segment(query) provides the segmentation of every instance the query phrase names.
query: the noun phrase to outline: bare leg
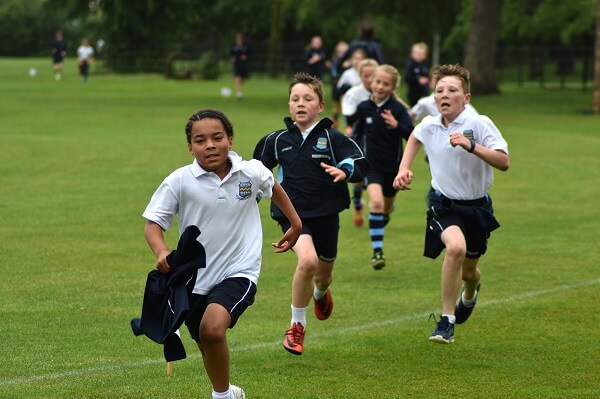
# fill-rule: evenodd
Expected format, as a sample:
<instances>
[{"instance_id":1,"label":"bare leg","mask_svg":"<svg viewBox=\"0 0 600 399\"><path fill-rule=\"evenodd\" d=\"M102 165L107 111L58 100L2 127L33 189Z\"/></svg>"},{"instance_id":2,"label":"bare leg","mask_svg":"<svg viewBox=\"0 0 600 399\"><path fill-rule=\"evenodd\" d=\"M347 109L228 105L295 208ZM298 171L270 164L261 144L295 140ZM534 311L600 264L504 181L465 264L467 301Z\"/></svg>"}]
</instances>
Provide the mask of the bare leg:
<instances>
[{"instance_id":1,"label":"bare leg","mask_svg":"<svg viewBox=\"0 0 600 399\"><path fill-rule=\"evenodd\" d=\"M201 342L198 345L202 354L205 369L210 380L214 390L218 392L224 392L229 389L230 367L230 358L226 336L226 332L231 322L231 317L227 310L222 306L218 304L212 303L207 308L200 324L200 338Z\"/></svg>"},{"instance_id":2,"label":"bare leg","mask_svg":"<svg viewBox=\"0 0 600 399\"><path fill-rule=\"evenodd\" d=\"M333 272L334 262L327 262L319 259L317 268L316 272L314 276L314 283L317 288L321 291L325 291L329 287L332 282L333 278Z\"/></svg>"},{"instance_id":3,"label":"bare leg","mask_svg":"<svg viewBox=\"0 0 600 399\"><path fill-rule=\"evenodd\" d=\"M442 232L441 238L446 247L446 253L443 261L441 275L442 307L442 314L446 314L453 315L454 313L456 299L460 290L462 275L462 266L465 259L466 249L466 244L464 236L461 230L458 226L450 226Z\"/></svg>"},{"instance_id":4,"label":"bare leg","mask_svg":"<svg viewBox=\"0 0 600 399\"><path fill-rule=\"evenodd\" d=\"M294 251L298 259L298 263L294 275L292 285L292 305L297 308L304 308L308 306L313 292L313 280L317 271L319 262L311 236L306 234L302 234L294 247Z\"/></svg>"},{"instance_id":5,"label":"bare leg","mask_svg":"<svg viewBox=\"0 0 600 399\"><path fill-rule=\"evenodd\" d=\"M462 268L462 279L464 283L464 293L465 299L471 299L474 297L476 288L480 280L481 276L480 269L477 267L479 259L465 258Z\"/></svg>"}]
</instances>

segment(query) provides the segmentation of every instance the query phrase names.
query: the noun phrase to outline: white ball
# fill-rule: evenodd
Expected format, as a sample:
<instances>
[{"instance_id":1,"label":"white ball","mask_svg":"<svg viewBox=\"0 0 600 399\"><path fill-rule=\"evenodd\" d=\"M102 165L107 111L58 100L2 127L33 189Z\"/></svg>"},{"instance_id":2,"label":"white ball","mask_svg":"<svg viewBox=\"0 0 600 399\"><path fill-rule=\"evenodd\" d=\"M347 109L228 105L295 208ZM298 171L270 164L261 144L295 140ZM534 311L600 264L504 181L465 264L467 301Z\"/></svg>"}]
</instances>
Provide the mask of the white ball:
<instances>
[{"instance_id":1,"label":"white ball","mask_svg":"<svg viewBox=\"0 0 600 399\"><path fill-rule=\"evenodd\" d=\"M231 88L227 87L222 87L220 92L222 97L226 97L226 98L231 96L232 90L231 92Z\"/></svg>"},{"instance_id":2,"label":"white ball","mask_svg":"<svg viewBox=\"0 0 600 399\"><path fill-rule=\"evenodd\" d=\"M35 77L37 74L37 69L32 67L32 68L29 69L29 76L31 77Z\"/></svg>"}]
</instances>

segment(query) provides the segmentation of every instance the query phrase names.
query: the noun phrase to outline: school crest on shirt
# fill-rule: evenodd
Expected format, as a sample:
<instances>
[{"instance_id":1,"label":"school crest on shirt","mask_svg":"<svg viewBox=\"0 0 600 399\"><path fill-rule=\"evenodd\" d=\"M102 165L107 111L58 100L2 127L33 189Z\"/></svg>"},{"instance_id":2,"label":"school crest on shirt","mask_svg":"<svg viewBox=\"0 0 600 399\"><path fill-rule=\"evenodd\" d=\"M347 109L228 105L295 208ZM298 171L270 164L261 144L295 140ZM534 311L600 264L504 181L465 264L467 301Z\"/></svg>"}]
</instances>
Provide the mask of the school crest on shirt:
<instances>
[{"instance_id":1,"label":"school crest on shirt","mask_svg":"<svg viewBox=\"0 0 600 399\"><path fill-rule=\"evenodd\" d=\"M251 197L252 193L252 183L249 181L241 181L238 185L238 193L236 197L236 198L240 200L245 200Z\"/></svg>"},{"instance_id":2,"label":"school crest on shirt","mask_svg":"<svg viewBox=\"0 0 600 399\"><path fill-rule=\"evenodd\" d=\"M313 147L315 151L319 152L323 152L327 151L328 147L328 141L326 137L319 137L317 140L315 147L314 145Z\"/></svg>"},{"instance_id":3,"label":"school crest on shirt","mask_svg":"<svg viewBox=\"0 0 600 399\"><path fill-rule=\"evenodd\" d=\"M463 131L463 134L467 139L472 140L474 139L474 133L472 129L468 129Z\"/></svg>"}]
</instances>

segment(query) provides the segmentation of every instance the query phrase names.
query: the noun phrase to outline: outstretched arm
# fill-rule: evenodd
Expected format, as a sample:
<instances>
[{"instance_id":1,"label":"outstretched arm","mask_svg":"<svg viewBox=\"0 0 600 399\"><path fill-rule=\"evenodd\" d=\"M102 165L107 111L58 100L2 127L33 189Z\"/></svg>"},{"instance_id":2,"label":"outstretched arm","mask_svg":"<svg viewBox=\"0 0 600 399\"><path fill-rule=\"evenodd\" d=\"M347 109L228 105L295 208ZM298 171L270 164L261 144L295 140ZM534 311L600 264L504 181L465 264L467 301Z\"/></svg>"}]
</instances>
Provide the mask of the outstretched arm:
<instances>
[{"instance_id":1,"label":"outstretched arm","mask_svg":"<svg viewBox=\"0 0 600 399\"><path fill-rule=\"evenodd\" d=\"M398 173L394 180L393 185L394 188L400 190L410 190L410 184L412 183L413 173L410 169L411 164L422 145L422 143L420 142L411 134L408 140L406 148L403 154L401 162L399 168Z\"/></svg>"},{"instance_id":2,"label":"outstretched arm","mask_svg":"<svg viewBox=\"0 0 600 399\"><path fill-rule=\"evenodd\" d=\"M274 204L281 210L290 222L291 226L277 243L272 243L273 247L277 248L275 252L279 253L287 251L295 245L298 239L302 229L302 223L287 194L278 181L275 181L275 184L273 188L273 193L271 199Z\"/></svg>"}]
</instances>

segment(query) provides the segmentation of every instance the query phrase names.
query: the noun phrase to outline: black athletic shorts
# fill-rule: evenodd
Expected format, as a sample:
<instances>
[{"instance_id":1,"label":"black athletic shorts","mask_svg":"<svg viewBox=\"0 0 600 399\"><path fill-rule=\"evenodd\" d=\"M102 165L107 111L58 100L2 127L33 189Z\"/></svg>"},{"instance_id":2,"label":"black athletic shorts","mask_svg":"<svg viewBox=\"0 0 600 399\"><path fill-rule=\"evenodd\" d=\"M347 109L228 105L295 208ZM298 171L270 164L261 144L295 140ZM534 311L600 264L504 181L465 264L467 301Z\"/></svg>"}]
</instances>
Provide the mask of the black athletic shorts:
<instances>
[{"instance_id":1,"label":"black athletic shorts","mask_svg":"<svg viewBox=\"0 0 600 399\"><path fill-rule=\"evenodd\" d=\"M381 184L384 197L393 198L397 195L397 190L393 186L393 182L395 178L397 173L397 169L392 173L385 173L377 170L373 168L368 168L366 174L365 182L367 186L374 183Z\"/></svg>"},{"instance_id":2,"label":"black athletic shorts","mask_svg":"<svg viewBox=\"0 0 600 399\"><path fill-rule=\"evenodd\" d=\"M321 260L328 262L333 262L337 256L337 252L339 229L339 214L334 215L302 219L302 229L301 234L307 234L311 236L314 244L317 255ZM284 233L292 226L287 219L278 221Z\"/></svg>"},{"instance_id":3,"label":"black athletic shorts","mask_svg":"<svg viewBox=\"0 0 600 399\"><path fill-rule=\"evenodd\" d=\"M477 259L487 251L487 241L492 231L500 227L493 214L492 200L489 195L480 199L470 200L452 200L435 190L431 190L429 200L427 215L424 256L434 259L442 252L445 247L441 239L442 232L448 227L454 225L459 227L465 236L467 248L466 258Z\"/></svg>"},{"instance_id":4,"label":"black athletic shorts","mask_svg":"<svg viewBox=\"0 0 600 399\"><path fill-rule=\"evenodd\" d=\"M257 288L255 284L247 278L241 277L227 278L214 287L208 295L191 294L190 301L190 311L186 319L185 323L191 336L196 342L200 342L199 331L199 326L207 307L211 303L216 303L221 305L228 310L231 316L231 320L230 329L234 327L240 317L247 308L253 304Z\"/></svg>"}]
</instances>

